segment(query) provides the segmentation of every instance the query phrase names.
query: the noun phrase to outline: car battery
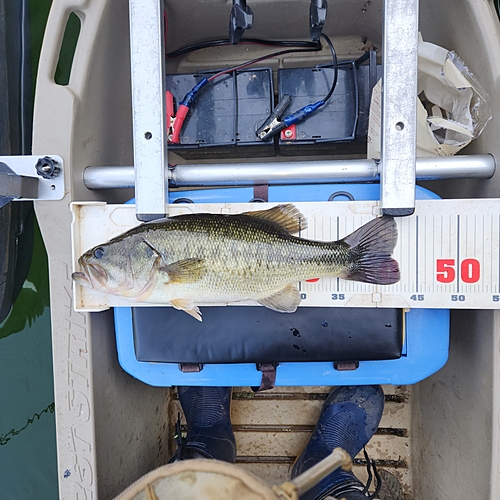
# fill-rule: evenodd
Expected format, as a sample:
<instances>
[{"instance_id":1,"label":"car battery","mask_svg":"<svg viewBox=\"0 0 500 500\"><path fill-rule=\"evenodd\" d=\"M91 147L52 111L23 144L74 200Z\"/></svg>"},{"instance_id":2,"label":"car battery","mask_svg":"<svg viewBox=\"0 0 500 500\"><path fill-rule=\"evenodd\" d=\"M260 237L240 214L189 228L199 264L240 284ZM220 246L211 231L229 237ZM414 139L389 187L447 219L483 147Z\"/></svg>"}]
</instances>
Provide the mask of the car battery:
<instances>
[{"instance_id":1,"label":"car battery","mask_svg":"<svg viewBox=\"0 0 500 500\"><path fill-rule=\"evenodd\" d=\"M335 91L326 104L310 115L303 121L291 126L280 133L279 140L279 150L282 155L327 154L362 154L366 152L369 109L372 89L382 74L382 66L376 64L376 52L370 51L357 60L343 61L338 63L338 77ZM279 69L278 75L279 100L286 94L290 94L292 99L283 116L288 116L304 106L322 100L329 92L334 76L334 68L330 65L307 68Z\"/></svg>"},{"instance_id":2,"label":"car battery","mask_svg":"<svg viewBox=\"0 0 500 500\"><path fill-rule=\"evenodd\" d=\"M184 122L178 145L169 143L167 148L186 159L238 158L252 156L274 156L276 152L274 144L260 141L256 135L257 128L269 115L273 107L274 94L271 68L256 68L256 69L236 71L222 76L207 84L198 94ZM216 71L193 74L166 75L166 87L173 95L177 107L186 94L200 81L217 73Z\"/></svg>"}]
</instances>

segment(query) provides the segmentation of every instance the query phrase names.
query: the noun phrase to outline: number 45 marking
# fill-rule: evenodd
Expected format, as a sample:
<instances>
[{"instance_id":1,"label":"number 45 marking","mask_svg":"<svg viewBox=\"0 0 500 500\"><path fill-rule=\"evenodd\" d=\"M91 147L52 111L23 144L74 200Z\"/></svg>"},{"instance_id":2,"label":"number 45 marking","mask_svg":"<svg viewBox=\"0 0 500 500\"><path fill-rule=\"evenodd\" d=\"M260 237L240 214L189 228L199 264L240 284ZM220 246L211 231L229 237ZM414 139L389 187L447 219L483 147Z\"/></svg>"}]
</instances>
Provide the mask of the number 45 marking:
<instances>
[{"instance_id":1,"label":"number 45 marking","mask_svg":"<svg viewBox=\"0 0 500 500\"><path fill-rule=\"evenodd\" d=\"M436 259L436 281L443 283L451 283L456 279L455 259ZM469 258L463 260L460 265L460 279L465 283L475 283L479 281L480 277L480 263L477 259Z\"/></svg>"}]
</instances>

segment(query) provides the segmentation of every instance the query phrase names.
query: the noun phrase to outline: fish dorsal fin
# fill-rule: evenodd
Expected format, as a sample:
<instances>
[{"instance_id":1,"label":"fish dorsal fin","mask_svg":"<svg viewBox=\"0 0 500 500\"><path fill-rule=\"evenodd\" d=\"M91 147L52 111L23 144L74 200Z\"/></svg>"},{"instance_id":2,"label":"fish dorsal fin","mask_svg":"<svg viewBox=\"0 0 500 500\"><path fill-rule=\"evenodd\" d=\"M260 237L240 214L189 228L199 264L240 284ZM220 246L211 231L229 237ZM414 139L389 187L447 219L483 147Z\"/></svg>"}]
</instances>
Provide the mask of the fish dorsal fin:
<instances>
[{"instance_id":1,"label":"fish dorsal fin","mask_svg":"<svg viewBox=\"0 0 500 500\"><path fill-rule=\"evenodd\" d=\"M300 294L296 286L289 283L285 288L274 294L263 299L258 300L258 303L266 307L275 311L282 312L291 313L295 312L301 301Z\"/></svg>"},{"instance_id":2,"label":"fish dorsal fin","mask_svg":"<svg viewBox=\"0 0 500 500\"><path fill-rule=\"evenodd\" d=\"M206 270L203 259L190 258L175 262L159 268L159 272L168 274L168 282L165 284L174 284L191 283L195 282L202 277Z\"/></svg>"},{"instance_id":3,"label":"fish dorsal fin","mask_svg":"<svg viewBox=\"0 0 500 500\"><path fill-rule=\"evenodd\" d=\"M282 229L291 234L295 234L302 230L306 229L307 225L307 222L305 218L295 206L291 204L282 204L266 210L245 212L244 214L250 216L260 218L274 223L280 226Z\"/></svg>"}]
</instances>

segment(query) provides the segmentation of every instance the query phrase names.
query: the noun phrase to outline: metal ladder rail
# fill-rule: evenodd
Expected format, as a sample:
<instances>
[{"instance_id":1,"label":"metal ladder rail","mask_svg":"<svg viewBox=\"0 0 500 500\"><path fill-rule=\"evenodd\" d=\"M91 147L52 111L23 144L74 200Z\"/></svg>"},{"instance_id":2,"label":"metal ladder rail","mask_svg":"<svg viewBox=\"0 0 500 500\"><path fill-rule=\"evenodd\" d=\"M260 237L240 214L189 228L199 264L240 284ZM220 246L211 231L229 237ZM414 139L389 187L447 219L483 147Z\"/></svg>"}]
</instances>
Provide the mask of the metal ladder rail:
<instances>
[{"instance_id":1,"label":"metal ladder rail","mask_svg":"<svg viewBox=\"0 0 500 500\"><path fill-rule=\"evenodd\" d=\"M384 0L384 31L383 60L384 70L382 110L381 207L383 213L394 215L409 215L413 213L415 202L417 59L418 36L418 0ZM145 221L165 216L168 205L168 188L165 172L168 161L165 133L165 77L163 69L164 51L163 15L160 0L129 0L130 10L130 33L135 182L136 215L138 220Z\"/></svg>"},{"instance_id":2,"label":"metal ladder rail","mask_svg":"<svg viewBox=\"0 0 500 500\"><path fill-rule=\"evenodd\" d=\"M165 216L168 205L168 185L166 184L165 169L167 165L167 144L165 132L165 90L164 53L163 2L159 0L129 0L131 63L133 126L136 216L139 221L148 221Z\"/></svg>"},{"instance_id":3,"label":"metal ladder rail","mask_svg":"<svg viewBox=\"0 0 500 500\"><path fill-rule=\"evenodd\" d=\"M417 71L418 47L418 16L419 4L418 0L384 0L383 80L382 111L381 172L380 196L382 212L389 215L398 216L410 215L414 212L415 204L416 127Z\"/></svg>"}]
</instances>

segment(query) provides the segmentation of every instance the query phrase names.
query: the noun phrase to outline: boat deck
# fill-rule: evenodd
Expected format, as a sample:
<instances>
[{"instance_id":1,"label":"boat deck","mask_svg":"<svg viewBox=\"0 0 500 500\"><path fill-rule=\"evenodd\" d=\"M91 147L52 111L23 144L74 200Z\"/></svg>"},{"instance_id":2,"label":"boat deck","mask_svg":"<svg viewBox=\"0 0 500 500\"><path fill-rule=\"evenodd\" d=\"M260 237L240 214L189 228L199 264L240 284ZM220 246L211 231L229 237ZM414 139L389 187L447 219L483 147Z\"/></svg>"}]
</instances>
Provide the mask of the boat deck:
<instances>
[{"instance_id":1,"label":"boat deck","mask_svg":"<svg viewBox=\"0 0 500 500\"><path fill-rule=\"evenodd\" d=\"M233 391L231 414L237 445L237 464L272 485L288 480L292 464L307 442L316 424L323 403L330 391L331 387L318 386L314 387L279 387L256 394L248 387L236 387ZM412 498L410 436L410 386L388 386L383 386L385 397L384 413L378 431L366 447L370 458L374 459L378 468L387 470L399 479L407 500ZM178 412L181 412L181 423L186 424L175 389L173 391L169 409L170 435L169 443L173 443L174 427ZM367 479L366 462L362 452L355 458L354 471L357 477L365 483Z\"/></svg>"}]
</instances>

